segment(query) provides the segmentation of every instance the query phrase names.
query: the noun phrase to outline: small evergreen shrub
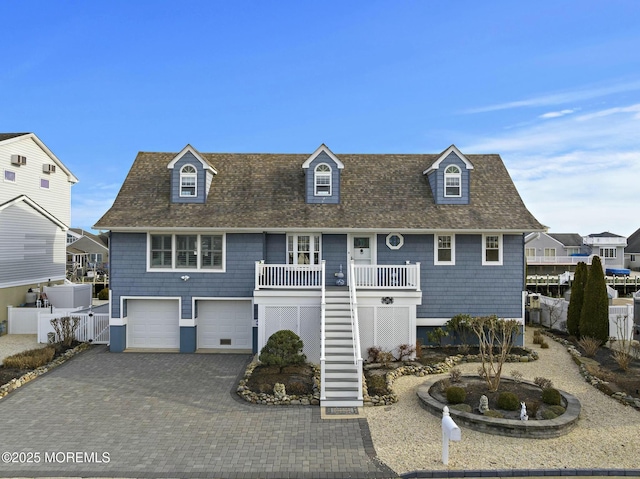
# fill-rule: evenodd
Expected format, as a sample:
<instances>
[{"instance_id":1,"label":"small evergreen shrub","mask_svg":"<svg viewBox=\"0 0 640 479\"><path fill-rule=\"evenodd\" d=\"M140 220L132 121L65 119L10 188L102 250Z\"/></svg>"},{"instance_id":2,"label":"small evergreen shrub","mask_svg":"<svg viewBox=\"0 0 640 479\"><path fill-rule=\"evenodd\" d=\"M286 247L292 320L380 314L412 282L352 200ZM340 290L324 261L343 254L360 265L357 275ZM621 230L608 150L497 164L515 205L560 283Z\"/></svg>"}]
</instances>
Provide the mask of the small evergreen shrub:
<instances>
[{"instance_id":1,"label":"small evergreen shrub","mask_svg":"<svg viewBox=\"0 0 640 479\"><path fill-rule=\"evenodd\" d=\"M542 400L545 404L550 405L561 405L562 399L560 392L557 389L549 387L542 391Z\"/></svg>"},{"instance_id":2,"label":"small evergreen shrub","mask_svg":"<svg viewBox=\"0 0 640 479\"><path fill-rule=\"evenodd\" d=\"M552 411L558 416L559 416L565 413L566 409L563 406L559 405L551 405L553 406L549 406L547 409Z\"/></svg>"},{"instance_id":3,"label":"small evergreen shrub","mask_svg":"<svg viewBox=\"0 0 640 479\"><path fill-rule=\"evenodd\" d=\"M471 413L472 412L472 408L469 404L463 403L459 404L451 404L450 409L459 411Z\"/></svg>"},{"instance_id":4,"label":"small evergreen shrub","mask_svg":"<svg viewBox=\"0 0 640 479\"><path fill-rule=\"evenodd\" d=\"M288 365L303 364L306 362L306 356L302 353L303 343L301 339L293 331L287 330L280 330L273 334L262 349L259 358L260 362L268 366L277 366L281 368Z\"/></svg>"},{"instance_id":5,"label":"small evergreen shrub","mask_svg":"<svg viewBox=\"0 0 640 479\"><path fill-rule=\"evenodd\" d=\"M108 300L109 298L109 290L108 288L104 288L99 291L97 296L99 300Z\"/></svg>"},{"instance_id":6,"label":"small evergreen shrub","mask_svg":"<svg viewBox=\"0 0 640 479\"><path fill-rule=\"evenodd\" d=\"M489 410L485 411L484 416L494 418L504 418L504 415L498 411L489 409L491 410Z\"/></svg>"},{"instance_id":7,"label":"small evergreen shrub","mask_svg":"<svg viewBox=\"0 0 640 479\"><path fill-rule=\"evenodd\" d=\"M3 361L4 368L29 369L35 369L49 363L53 358L55 354L55 346L46 346L48 347L34 349L26 351L7 357Z\"/></svg>"},{"instance_id":8,"label":"small evergreen shrub","mask_svg":"<svg viewBox=\"0 0 640 479\"><path fill-rule=\"evenodd\" d=\"M446 397L449 404L458 404L463 403L466 399L466 393L465 389L460 387L454 386L450 386L446 391Z\"/></svg>"},{"instance_id":9,"label":"small evergreen shrub","mask_svg":"<svg viewBox=\"0 0 640 479\"><path fill-rule=\"evenodd\" d=\"M499 394L496 405L498 409L501 409L510 411L514 411L520 409L521 405L516 395L510 392L503 392Z\"/></svg>"},{"instance_id":10,"label":"small evergreen shrub","mask_svg":"<svg viewBox=\"0 0 640 479\"><path fill-rule=\"evenodd\" d=\"M542 419L543 419L547 420L554 419L558 416L553 410L549 409L545 409L541 414Z\"/></svg>"}]
</instances>

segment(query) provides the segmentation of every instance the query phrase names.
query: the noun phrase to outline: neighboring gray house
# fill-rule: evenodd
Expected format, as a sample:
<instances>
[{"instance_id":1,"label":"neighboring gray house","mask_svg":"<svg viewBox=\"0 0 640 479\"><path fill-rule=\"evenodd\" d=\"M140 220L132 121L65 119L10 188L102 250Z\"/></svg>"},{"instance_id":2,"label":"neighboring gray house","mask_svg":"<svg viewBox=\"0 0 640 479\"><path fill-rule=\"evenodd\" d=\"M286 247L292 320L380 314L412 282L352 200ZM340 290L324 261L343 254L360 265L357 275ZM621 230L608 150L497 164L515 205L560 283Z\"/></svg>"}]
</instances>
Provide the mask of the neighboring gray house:
<instances>
[{"instance_id":1,"label":"neighboring gray house","mask_svg":"<svg viewBox=\"0 0 640 479\"><path fill-rule=\"evenodd\" d=\"M627 245L624 250L625 266L623 267L636 271L640 271L640 228L627 238Z\"/></svg>"},{"instance_id":2,"label":"neighboring gray house","mask_svg":"<svg viewBox=\"0 0 640 479\"><path fill-rule=\"evenodd\" d=\"M108 270L108 235L104 234L95 235L80 228L70 228L67 233L67 275L71 280L76 279L91 273L104 272Z\"/></svg>"},{"instance_id":3,"label":"neighboring gray house","mask_svg":"<svg viewBox=\"0 0 640 479\"><path fill-rule=\"evenodd\" d=\"M579 261L590 265L592 260L591 249L585 245L581 236L576 233L555 233L536 232L528 234L525 238L525 252L528 275L557 275L568 271L573 273Z\"/></svg>"},{"instance_id":4,"label":"neighboring gray house","mask_svg":"<svg viewBox=\"0 0 640 479\"><path fill-rule=\"evenodd\" d=\"M378 346L388 350L426 338L427 332L460 313L513 318L524 324L524 233L546 230L525 207L499 155L464 155L453 145L440 154L335 154L323 144L311 154L202 154L189 145L178 153L139 152L111 209L94 226L110 231L111 351L164 348L189 353L199 350L258 351L273 332L289 328L302 337L308 359L321 365L322 377L322 406L362 405L361 366L367 347Z\"/></svg>"},{"instance_id":5,"label":"neighboring gray house","mask_svg":"<svg viewBox=\"0 0 640 479\"><path fill-rule=\"evenodd\" d=\"M585 244L591 248L591 253L600 256L604 269L619 269L624 268L624 252L627 245L627 239L622 236L608 232L591 234L583 238Z\"/></svg>"},{"instance_id":6,"label":"neighboring gray house","mask_svg":"<svg viewBox=\"0 0 640 479\"><path fill-rule=\"evenodd\" d=\"M25 303L27 290L38 286L63 281L65 277L65 258L66 232L71 219L71 188L78 180L34 133L0 133L0 227L0 323L7 320L7 305L17 306Z\"/></svg>"}]
</instances>

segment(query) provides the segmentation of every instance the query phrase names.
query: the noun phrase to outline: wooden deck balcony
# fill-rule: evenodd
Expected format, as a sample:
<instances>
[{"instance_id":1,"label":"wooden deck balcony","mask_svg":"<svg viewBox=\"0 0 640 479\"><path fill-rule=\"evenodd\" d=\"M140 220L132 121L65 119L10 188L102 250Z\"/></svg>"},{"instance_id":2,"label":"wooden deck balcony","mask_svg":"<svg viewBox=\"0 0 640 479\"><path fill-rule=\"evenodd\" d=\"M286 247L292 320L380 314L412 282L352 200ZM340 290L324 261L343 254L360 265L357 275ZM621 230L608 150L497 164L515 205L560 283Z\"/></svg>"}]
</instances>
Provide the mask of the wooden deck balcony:
<instances>
[{"instance_id":1,"label":"wooden deck balcony","mask_svg":"<svg viewBox=\"0 0 640 479\"><path fill-rule=\"evenodd\" d=\"M256 262L255 269L255 289L321 289L323 285L323 265L300 265L278 264L266 264L262 262ZM420 292L420 263L415 264L395 265L354 265L355 284L358 290L367 289L382 289L389 290L406 289ZM353 278L345 278L348 282Z\"/></svg>"}]
</instances>

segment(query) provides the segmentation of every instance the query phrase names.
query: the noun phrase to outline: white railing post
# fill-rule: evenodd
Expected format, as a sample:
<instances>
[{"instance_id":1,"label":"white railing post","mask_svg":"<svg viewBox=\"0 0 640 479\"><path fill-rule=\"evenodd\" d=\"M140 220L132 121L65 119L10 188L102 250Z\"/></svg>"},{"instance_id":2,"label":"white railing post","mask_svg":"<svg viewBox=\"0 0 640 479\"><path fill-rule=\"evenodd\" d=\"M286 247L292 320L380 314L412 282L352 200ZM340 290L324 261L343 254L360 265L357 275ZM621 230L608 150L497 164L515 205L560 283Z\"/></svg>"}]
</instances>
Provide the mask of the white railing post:
<instances>
[{"instance_id":1,"label":"white railing post","mask_svg":"<svg viewBox=\"0 0 640 479\"><path fill-rule=\"evenodd\" d=\"M260 266L260 261L256 261L255 264L255 290L259 290L260 288L260 270L259 272Z\"/></svg>"},{"instance_id":2,"label":"white railing post","mask_svg":"<svg viewBox=\"0 0 640 479\"><path fill-rule=\"evenodd\" d=\"M326 400L326 367L325 344L325 319L326 305L325 282L325 260L322 260L321 267L321 351L320 355L321 377L321 386L320 399L321 401Z\"/></svg>"},{"instance_id":3,"label":"white railing post","mask_svg":"<svg viewBox=\"0 0 640 479\"><path fill-rule=\"evenodd\" d=\"M416 287L416 291L421 291L421 276L420 267L421 263L420 262L416 262L415 266L416 282L415 280Z\"/></svg>"},{"instance_id":4,"label":"white railing post","mask_svg":"<svg viewBox=\"0 0 640 479\"><path fill-rule=\"evenodd\" d=\"M449 441L461 441L461 432L459 428L450 416L448 406L444 406L443 410L442 425L442 461L444 465L448 465L449 453Z\"/></svg>"},{"instance_id":5,"label":"white railing post","mask_svg":"<svg viewBox=\"0 0 640 479\"><path fill-rule=\"evenodd\" d=\"M359 334L358 303L357 305L357 287L355 279L355 264L354 260L351 260L350 265L350 277L355 280L349 282L349 293L351 312L353 346L354 354L354 362L358 379L358 400L363 400L362 369L362 358Z\"/></svg>"}]
</instances>

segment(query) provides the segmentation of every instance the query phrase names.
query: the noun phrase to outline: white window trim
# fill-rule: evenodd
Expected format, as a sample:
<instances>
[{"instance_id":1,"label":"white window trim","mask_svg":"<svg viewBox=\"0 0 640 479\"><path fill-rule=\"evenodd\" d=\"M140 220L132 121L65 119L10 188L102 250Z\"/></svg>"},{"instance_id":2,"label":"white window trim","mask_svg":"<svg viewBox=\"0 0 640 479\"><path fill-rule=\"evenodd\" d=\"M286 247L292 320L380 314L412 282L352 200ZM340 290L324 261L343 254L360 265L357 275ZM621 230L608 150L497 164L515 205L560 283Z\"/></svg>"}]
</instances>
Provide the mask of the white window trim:
<instances>
[{"instance_id":1,"label":"white window trim","mask_svg":"<svg viewBox=\"0 0 640 479\"><path fill-rule=\"evenodd\" d=\"M544 248L543 255L544 253L544 257L556 257L556 248ZM547 253L552 253L550 252L554 253L552 255Z\"/></svg>"},{"instance_id":2,"label":"white window trim","mask_svg":"<svg viewBox=\"0 0 640 479\"><path fill-rule=\"evenodd\" d=\"M314 169L314 196L332 196L332 175L333 171L330 165L326 163L319 163ZM319 192L318 189L319 186L327 186L327 185L318 185L318 177L328 177L329 181L328 185L329 191L327 192ZM329 168L329 172L318 172L318 170L321 166L325 166Z\"/></svg>"},{"instance_id":3,"label":"white window trim","mask_svg":"<svg viewBox=\"0 0 640 479\"><path fill-rule=\"evenodd\" d=\"M182 198L196 198L198 195L198 176L197 169L193 164L188 163L183 166L180 170L179 179L180 184L179 185L179 196ZM194 181L194 195L183 193L183 178L188 178L193 177ZM195 172L193 173L184 173L184 169L188 167L194 168Z\"/></svg>"},{"instance_id":4,"label":"white window trim","mask_svg":"<svg viewBox=\"0 0 640 479\"><path fill-rule=\"evenodd\" d=\"M482 266L499 266L503 265L503 249L504 251L503 242L503 234L482 234ZM499 257L498 261L486 261L486 240L488 236L497 236L498 238Z\"/></svg>"},{"instance_id":5,"label":"white window trim","mask_svg":"<svg viewBox=\"0 0 640 479\"><path fill-rule=\"evenodd\" d=\"M386 236L386 245L389 249L393 250L397 250L401 249L404 244L404 240L403 236L399 233L391 233ZM395 246L391 244L391 238L395 236L399 237L399 243Z\"/></svg>"},{"instance_id":6,"label":"white window trim","mask_svg":"<svg viewBox=\"0 0 640 479\"><path fill-rule=\"evenodd\" d=\"M146 271L154 273L159 272L212 273L226 273L226 233L215 232L207 233L177 233L155 232L148 232L147 235ZM216 235L222 235L222 264L220 269L208 268L202 268L200 260L201 254L201 236L214 236ZM196 268L179 268L175 267L176 248L177 243L176 236L186 236L196 236L197 251L196 255L198 259ZM171 268L159 268L151 266L151 236L158 235L171 236Z\"/></svg>"},{"instance_id":7,"label":"white window trim","mask_svg":"<svg viewBox=\"0 0 640 479\"><path fill-rule=\"evenodd\" d=\"M616 259L617 257L617 248L613 247L600 247L599 250L599 256L606 259ZM613 256L607 256L606 250L607 251L611 251L613 252Z\"/></svg>"},{"instance_id":8,"label":"white window trim","mask_svg":"<svg viewBox=\"0 0 640 479\"><path fill-rule=\"evenodd\" d=\"M450 165L446 167L444 174L444 197L462 197L462 174L460 168L456 165ZM451 194L447 194L447 178L457 178L458 182L458 194L453 195ZM456 168L457 173L447 173L447 170L452 167Z\"/></svg>"},{"instance_id":9,"label":"white window trim","mask_svg":"<svg viewBox=\"0 0 640 479\"><path fill-rule=\"evenodd\" d=\"M310 236L310 250L309 252L310 256L310 261L309 265L315 265L317 264L312 262L315 251L315 237L318 236L318 266L322 261L322 235L319 233L289 233L286 235L285 254L285 263L288 264L288 259L290 251L289 248L289 236L293 236L293 263L290 264L298 265L299 254L298 249L298 238L301 236Z\"/></svg>"},{"instance_id":10,"label":"white window trim","mask_svg":"<svg viewBox=\"0 0 640 479\"><path fill-rule=\"evenodd\" d=\"M525 249L525 256L528 257L536 257L536 248L534 247L528 247L526 248ZM533 254L527 254L528 252Z\"/></svg>"},{"instance_id":11,"label":"white window trim","mask_svg":"<svg viewBox=\"0 0 640 479\"><path fill-rule=\"evenodd\" d=\"M434 235L434 265L455 265L455 234L451 233L438 233ZM438 260L438 250L439 252L438 243L438 236L451 236L451 261L442 261Z\"/></svg>"}]
</instances>

